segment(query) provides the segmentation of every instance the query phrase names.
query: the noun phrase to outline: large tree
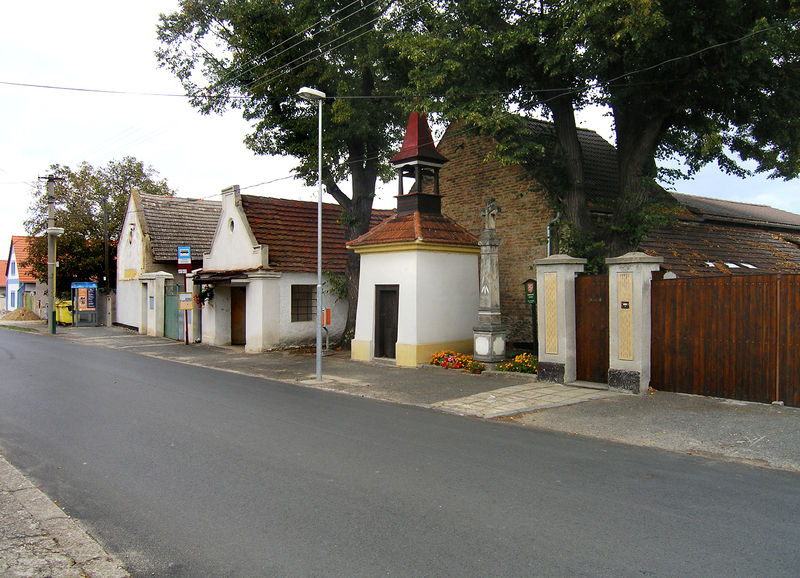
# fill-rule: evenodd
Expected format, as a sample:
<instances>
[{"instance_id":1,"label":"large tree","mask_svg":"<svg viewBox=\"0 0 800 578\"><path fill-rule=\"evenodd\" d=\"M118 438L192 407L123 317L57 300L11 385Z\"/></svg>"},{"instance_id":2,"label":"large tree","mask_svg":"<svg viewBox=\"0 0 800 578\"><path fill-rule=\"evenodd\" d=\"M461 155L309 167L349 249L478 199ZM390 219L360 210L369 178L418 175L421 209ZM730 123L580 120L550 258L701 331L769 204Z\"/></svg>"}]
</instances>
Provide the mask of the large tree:
<instances>
[{"instance_id":1,"label":"large tree","mask_svg":"<svg viewBox=\"0 0 800 578\"><path fill-rule=\"evenodd\" d=\"M499 138L498 156L524 164L553 191L553 201L572 224L573 239L583 237L584 246L602 244L607 255L634 248L647 232L651 188L658 176L657 161L677 155L687 163L689 176L706 164L716 161L723 170L739 175L762 172L778 178L794 178L800 171L800 46L798 1L669 0L568 0L549 2L528 2L509 0L440 0L431 4L424 18L397 43L417 66L413 75L416 91L441 96L428 106L441 105L450 119L470 121ZM575 112L589 104L605 105L613 116L618 154L619 181L610 219L600 224L590 218L584 186L582 153L577 139ZM550 148L543 135L527 134L519 115L538 115L553 119L555 140Z\"/></svg>"},{"instance_id":2,"label":"large tree","mask_svg":"<svg viewBox=\"0 0 800 578\"><path fill-rule=\"evenodd\" d=\"M154 169L131 157L126 157L119 161L111 161L104 167L96 168L86 162L82 163L74 170L67 166L52 165L49 172L56 180L54 184L55 204L55 226L64 228L64 233L58 238L57 255L59 266L56 270L56 286L59 294L68 294L71 282L96 280L104 288L106 259L105 255L106 237L109 246L108 264L109 270L108 285L115 288L116 270L115 249L130 194L135 189L145 193L161 195L173 195L165 180L160 178ZM32 266L38 279L47 280L47 245L45 233L48 222L48 200L46 183L40 181L33 193L33 199L25 225L28 234L35 237L31 245L27 264Z\"/></svg>"},{"instance_id":3,"label":"large tree","mask_svg":"<svg viewBox=\"0 0 800 578\"><path fill-rule=\"evenodd\" d=\"M405 112L395 95L407 85L408 69L385 41L400 15L393 1L277 0L183 0L177 12L162 16L157 32L163 47L156 53L160 63L180 79L190 97L191 104L203 113L220 113L230 108L239 109L253 127L244 142L257 154L293 155L299 159L296 174L310 184L317 181L317 107L298 98L297 91L305 85L325 92L328 97L324 102L323 181L327 193L342 207L342 220L348 241L368 231L377 179L392 176L386 161L399 143ZM350 253L346 276L350 307L346 330L354 326L358 286L359 256ZM352 182L349 195L338 184L348 178Z\"/></svg>"}]
</instances>

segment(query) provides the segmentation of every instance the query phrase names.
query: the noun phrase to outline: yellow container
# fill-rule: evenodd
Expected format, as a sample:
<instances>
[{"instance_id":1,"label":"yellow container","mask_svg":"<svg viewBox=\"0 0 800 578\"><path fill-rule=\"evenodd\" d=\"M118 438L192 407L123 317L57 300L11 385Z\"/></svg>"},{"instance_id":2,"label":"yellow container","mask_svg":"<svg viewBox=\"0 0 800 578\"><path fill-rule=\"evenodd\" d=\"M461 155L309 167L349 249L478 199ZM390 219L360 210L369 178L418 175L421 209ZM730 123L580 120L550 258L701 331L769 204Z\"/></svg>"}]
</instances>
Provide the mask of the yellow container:
<instances>
[{"instance_id":1,"label":"yellow container","mask_svg":"<svg viewBox=\"0 0 800 578\"><path fill-rule=\"evenodd\" d=\"M73 323L72 310L72 302L64 300L60 300L55 303L56 319L56 323L64 325L70 325Z\"/></svg>"}]
</instances>

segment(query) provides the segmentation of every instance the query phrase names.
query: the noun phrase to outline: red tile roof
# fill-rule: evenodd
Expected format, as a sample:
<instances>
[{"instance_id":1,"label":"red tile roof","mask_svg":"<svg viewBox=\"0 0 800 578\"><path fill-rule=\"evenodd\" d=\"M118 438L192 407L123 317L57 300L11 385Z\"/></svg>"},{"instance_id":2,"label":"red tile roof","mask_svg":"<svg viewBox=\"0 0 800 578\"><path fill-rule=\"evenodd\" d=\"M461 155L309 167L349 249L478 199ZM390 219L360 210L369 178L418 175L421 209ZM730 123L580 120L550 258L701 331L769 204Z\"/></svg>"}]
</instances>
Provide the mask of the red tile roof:
<instances>
[{"instance_id":1,"label":"red tile roof","mask_svg":"<svg viewBox=\"0 0 800 578\"><path fill-rule=\"evenodd\" d=\"M315 272L317 267L317 203L248 195L241 195L242 205L250 227L258 243L268 247L270 267L280 271L303 272ZM345 271L348 252L345 246L345 230L339 222L342 209L339 205L323 203L322 220L322 236L323 270L341 273ZM370 226L374 226L391 215L393 211L383 210L373 210Z\"/></svg>"},{"instance_id":2,"label":"red tile roof","mask_svg":"<svg viewBox=\"0 0 800 578\"><path fill-rule=\"evenodd\" d=\"M22 266L28 258L29 247L32 237L22 236L12 236L11 245L9 252L9 261L11 257L11 248L13 247L14 253L16 257L17 267L17 273L20 282L27 283L36 283L36 278L31 267Z\"/></svg>"},{"instance_id":3,"label":"red tile roof","mask_svg":"<svg viewBox=\"0 0 800 578\"><path fill-rule=\"evenodd\" d=\"M6 287L7 283L7 277L6 272L8 261L6 260L0 260L0 287Z\"/></svg>"},{"instance_id":4,"label":"red tile roof","mask_svg":"<svg viewBox=\"0 0 800 578\"><path fill-rule=\"evenodd\" d=\"M348 248L394 243L421 242L435 244L442 244L458 246L477 246L477 238L465 229L447 217L440 214L424 214L417 211L401 216L393 216L348 244Z\"/></svg>"}]
</instances>

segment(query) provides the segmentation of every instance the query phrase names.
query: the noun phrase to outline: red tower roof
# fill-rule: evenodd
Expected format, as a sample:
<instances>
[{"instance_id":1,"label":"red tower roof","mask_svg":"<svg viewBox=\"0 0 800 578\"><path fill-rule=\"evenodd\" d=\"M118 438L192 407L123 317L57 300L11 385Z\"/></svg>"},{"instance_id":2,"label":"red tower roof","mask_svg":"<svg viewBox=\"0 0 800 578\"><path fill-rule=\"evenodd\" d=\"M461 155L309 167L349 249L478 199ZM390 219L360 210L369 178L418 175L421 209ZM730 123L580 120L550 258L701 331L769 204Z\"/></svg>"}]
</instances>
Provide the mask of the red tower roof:
<instances>
[{"instance_id":1,"label":"red tower roof","mask_svg":"<svg viewBox=\"0 0 800 578\"><path fill-rule=\"evenodd\" d=\"M390 159L390 163L394 165L413 163L421 161L440 166L448 160L436 150L431 132L428 124L426 115L414 112L410 115L403 143L400 151Z\"/></svg>"}]
</instances>

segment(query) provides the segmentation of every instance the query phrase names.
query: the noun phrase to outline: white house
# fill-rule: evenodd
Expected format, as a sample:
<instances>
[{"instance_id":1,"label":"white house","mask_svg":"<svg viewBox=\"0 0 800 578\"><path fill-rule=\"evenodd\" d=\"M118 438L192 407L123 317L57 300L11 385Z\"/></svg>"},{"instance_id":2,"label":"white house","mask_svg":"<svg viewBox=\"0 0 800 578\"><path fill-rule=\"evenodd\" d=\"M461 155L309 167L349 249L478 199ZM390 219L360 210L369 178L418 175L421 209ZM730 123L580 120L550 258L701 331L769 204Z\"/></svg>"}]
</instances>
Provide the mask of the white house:
<instances>
[{"instance_id":1,"label":"white house","mask_svg":"<svg viewBox=\"0 0 800 578\"><path fill-rule=\"evenodd\" d=\"M154 195L134 191L130 196L117 247L117 271L116 316L114 324L138 330L142 334L183 339L184 326L182 313L178 313L177 292L186 290L185 275L178 273L177 257L178 247L191 247L192 268L201 266L203 253L209 250L220 211L220 203L216 201Z\"/></svg>"},{"instance_id":2,"label":"white house","mask_svg":"<svg viewBox=\"0 0 800 578\"><path fill-rule=\"evenodd\" d=\"M202 309L202 342L217 345L244 345L247 352L259 352L278 347L313 343L316 332L315 327L317 267L317 203L281 199L240 194L238 185L223 190L221 212L210 250L203 258L203 267L194 277L195 293L202 287L213 287L213 297ZM343 226L338 223L341 207L326 203L323 207L323 271L339 275L344 274L347 258ZM344 330L347 312L346 298L338 298L332 293L330 284L323 279L323 307L331 310L330 339L338 338ZM374 211L373 219L389 216L389 211Z\"/></svg>"},{"instance_id":3,"label":"white house","mask_svg":"<svg viewBox=\"0 0 800 578\"><path fill-rule=\"evenodd\" d=\"M10 311L24 307L43 317L47 313L42 307L42 299L47 285L37 283L32 268L24 265L28 257L29 244L32 238L24 236L12 236L8 258L5 269L6 281L5 310Z\"/></svg>"}]
</instances>

